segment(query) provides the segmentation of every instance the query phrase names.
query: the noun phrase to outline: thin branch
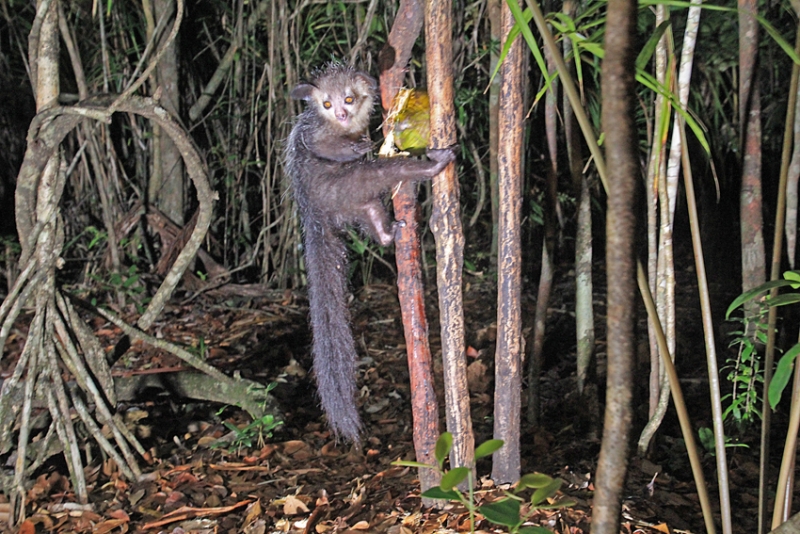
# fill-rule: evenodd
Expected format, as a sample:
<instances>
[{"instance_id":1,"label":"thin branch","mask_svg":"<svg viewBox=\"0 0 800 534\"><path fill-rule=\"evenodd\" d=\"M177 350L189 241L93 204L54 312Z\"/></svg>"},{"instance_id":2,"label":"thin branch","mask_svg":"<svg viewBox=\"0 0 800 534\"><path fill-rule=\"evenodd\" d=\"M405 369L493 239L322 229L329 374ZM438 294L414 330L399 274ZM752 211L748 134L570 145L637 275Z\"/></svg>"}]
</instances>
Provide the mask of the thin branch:
<instances>
[{"instance_id":1,"label":"thin branch","mask_svg":"<svg viewBox=\"0 0 800 534\"><path fill-rule=\"evenodd\" d=\"M163 42L161 47L140 77L129 85L127 89L123 91L109 107L109 112L120 111L122 104L126 102L139 88L147 80L170 45L176 37L182 21L184 13L184 0L177 0L177 11L176 18L170 33Z\"/></svg>"},{"instance_id":2,"label":"thin branch","mask_svg":"<svg viewBox=\"0 0 800 534\"><path fill-rule=\"evenodd\" d=\"M376 9L378 3L377 0L371 0L368 8L356 42L351 49L350 58L350 65L354 65L355 61L369 36Z\"/></svg>"},{"instance_id":3,"label":"thin branch","mask_svg":"<svg viewBox=\"0 0 800 534\"><path fill-rule=\"evenodd\" d=\"M201 358L174 344L162 339L158 339L125 322L110 311L100 308L95 308L95 311L101 316L122 330L127 335L134 339L142 341L157 348L162 349L176 356L193 367L209 375L222 381L227 381L231 380L228 376L206 362Z\"/></svg>"}]
</instances>

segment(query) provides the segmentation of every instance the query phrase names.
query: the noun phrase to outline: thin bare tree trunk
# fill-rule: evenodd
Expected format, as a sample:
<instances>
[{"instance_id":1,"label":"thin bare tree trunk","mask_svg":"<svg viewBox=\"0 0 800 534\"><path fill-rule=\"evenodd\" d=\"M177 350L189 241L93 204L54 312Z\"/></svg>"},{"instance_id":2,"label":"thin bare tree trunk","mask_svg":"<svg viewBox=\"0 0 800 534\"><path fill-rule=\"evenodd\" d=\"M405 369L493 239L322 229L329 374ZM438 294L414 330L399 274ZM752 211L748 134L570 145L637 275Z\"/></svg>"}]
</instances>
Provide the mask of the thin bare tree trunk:
<instances>
[{"instance_id":1,"label":"thin bare tree trunk","mask_svg":"<svg viewBox=\"0 0 800 534\"><path fill-rule=\"evenodd\" d=\"M159 158L154 158L154 169L153 176L157 178L154 186L150 188L150 202L157 204L158 208L174 222L179 225L183 225L185 208L183 169L183 161L179 151L169 135L162 135L160 129L154 127L154 138L159 150L155 151ZM180 117L180 80L178 39L176 38L166 47L166 51L156 67L157 89L161 91L160 103L175 117ZM175 0L153 0L153 4L156 21L164 17L171 17L175 10ZM162 36L162 42L167 36Z\"/></svg>"},{"instance_id":2,"label":"thin bare tree trunk","mask_svg":"<svg viewBox=\"0 0 800 534\"><path fill-rule=\"evenodd\" d=\"M521 39L516 39L502 65L498 122L499 132L498 177L499 200L498 255L498 299L497 338L495 359L494 424L494 438L504 440L504 446L493 455L492 478L499 483L517 482L520 476L521 349L521 256L520 239L523 125L524 119L522 66L524 61ZM504 6L502 10L502 25L505 40L515 23L511 10Z\"/></svg>"},{"instance_id":3,"label":"thin bare tree trunk","mask_svg":"<svg viewBox=\"0 0 800 534\"><path fill-rule=\"evenodd\" d=\"M601 88L603 97L602 123L606 138L606 166L615 171L608 176L608 204L606 229L608 294L607 314L608 366L604 428L596 478L592 531L596 534L617 534L620 528L621 494L627 468L628 442L632 418L632 386L635 342L634 319L636 288L636 273L634 249L636 222L636 185L640 179L633 108L636 102L634 72L635 53L633 43L636 27L636 2L632 0L610 0L608 6Z\"/></svg>"},{"instance_id":4,"label":"thin bare tree trunk","mask_svg":"<svg viewBox=\"0 0 800 534\"><path fill-rule=\"evenodd\" d=\"M433 182L434 203L430 226L436 242L437 282L439 301L446 407L447 430L453 435L454 440L450 458L452 466L474 467L474 440L470 411L465 359L462 281L464 238L460 215L459 186L454 164L450 164ZM431 107L431 126L430 145L434 148L452 146L456 141L456 136L452 65L452 3L445 0L429 0L425 8L425 32L428 85Z\"/></svg>"},{"instance_id":5,"label":"thin bare tree trunk","mask_svg":"<svg viewBox=\"0 0 800 534\"><path fill-rule=\"evenodd\" d=\"M657 93L654 99L653 108L654 112L650 135L650 155L645 184L645 198L647 217L647 269L649 289L656 299L659 317L663 322L662 301L658 298L659 276L659 226L658 219L659 189L658 184L663 183L666 170L666 154L667 130L662 125L666 123L662 116L669 113L671 108L663 95ZM662 380L665 374L661 365L658 343L653 322L648 320L648 336L650 352L650 360L648 416L652 419L656 411L662 391ZM666 84L667 62L667 44L668 36L666 32L659 41L655 51L655 77L662 84ZM655 10L655 27L657 28L668 19L668 8L664 5L656 5Z\"/></svg>"},{"instance_id":6,"label":"thin bare tree trunk","mask_svg":"<svg viewBox=\"0 0 800 534\"><path fill-rule=\"evenodd\" d=\"M739 116L742 144L742 178L740 202L742 261L742 290L746 291L763 283L766 275L763 228L761 181L761 110L757 71L758 49L758 23L756 19L757 5L755 0L739 0L740 56Z\"/></svg>"},{"instance_id":7,"label":"thin bare tree trunk","mask_svg":"<svg viewBox=\"0 0 800 534\"><path fill-rule=\"evenodd\" d=\"M773 247L770 274L770 281L779 279L782 260L784 227L789 234L787 208L789 192L789 174L792 145L797 143L797 137L793 134L796 123L797 89L800 76L800 67L795 63L792 68L782 151L781 164L773 239ZM797 432L800 421L800 389L800 366L795 366L795 372L789 426L785 442L775 499L772 528L787 520L792 506L792 489L794 485L795 459L797 451ZM768 334L764 360L774 359L774 352L777 315L777 308L771 305L768 316ZM800 27L796 32L795 53L800 49ZM769 382L765 381L762 398L768 398ZM778 296L778 288L773 288L769 298ZM762 411L772 410L766 401L762 405ZM793 259L790 255L790 263L793 267ZM796 226L792 231L796 233Z\"/></svg>"},{"instance_id":8,"label":"thin bare tree trunk","mask_svg":"<svg viewBox=\"0 0 800 534\"><path fill-rule=\"evenodd\" d=\"M739 115L742 161L742 172L740 196L740 227L742 274L742 290L747 291L763 283L766 278L766 263L763 235L763 222L761 180L761 115L757 68L758 54L758 23L755 18L757 7L755 0L739 0ZM767 532L766 507L766 477L770 447L769 430L771 423L771 410L764 410L761 425L759 497L759 533ZM766 388L771 378L772 356L768 353L764 363L765 374L764 383ZM746 322L757 316L757 303L751 302L744 307ZM747 332L752 333L754 328L748 325Z\"/></svg>"},{"instance_id":9,"label":"thin bare tree trunk","mask_svg":"<svg viewBox=\"0 0 800 534\"><path fill-rule=\"evenodd\" d=\"M534 428L538 427L540 406L539 376L542 368L543 352L546 330L547 312L549 305L555 270L553 255L557 233L556 224L558 168L557 143L557 101L558 87L557 80L553 80L545 99L545 127L548 149L547 182L543 205L544 219L540 277L537 291L536 310L530 344L528 375L528 422ZM548 71L551 75L556 69L553 58L548 49L544 49Z\"/></svg>"},{"instance_id":10,"label":"thin bare tree trunk","mask_svg":"<svg viewBox=\"0 0 800 534\"><path fill-rule=\"evenodd\" d=\"M676 112L672 130L672 137L666 171L666 180L658 178L658 182L666 185L659 204L668 208L661 211L662 225L662 233L658 256L659 265L656 284L659 288L659 298L665 299L659 308L668 342L669 356L674 360L677 339L675 315L675 274L672 236L681 165L682 143L679 117ZM656 346L656 353L651 352L651 364L660 369L660 373L653 373L651 367L650 414L651 418L641 434L638 446L639 454L644 454L654 434L662 422L669 403L669 379L661 364L656 365L658 358L658 351ZM692 7L688 10L686 27L684 34L677 85L679 102L682 107L687 107L693 64L694 54L701 12L701 0L692 0ZM653 326L648 322L652 352L654 338ZM666 139L658 139L654 138L654 146L663 147ZM654 389L653 384L654 379L659 379L658 387ZM663 167L657 176L664 177ZM652 396L658 391L655 404ZM660 115L658 105L656 116ZM657 118L656 125L661 124Z\"/></svg>"},{"instance_id":11,"label":"thin bare tree trunk","mask_svg":"<svg viewBox=\"0 0 800 534\"><path fill-rule=\"evenodd\" d=\"M590 367L594 353L595 335L594 327L592 261L593 256L592 239L591 188L588 180L583 174L583 159L580 132L573 109L565 92L563 100L564 126L569 167L574 192L578 200L575 251L576 315L576 361L577 385L579 393L586 399L587 417L593 432L599 427L599 404L596 400L596 373L590 373ZM574 17L577 11L577 4L571 0L566 0L563 6L563 12L570 17ZM569 57L572 50L572 41L565 39L563 45L563 53L565 58ZM574 73L574 61L567 65L570 70L570 75ZM585 391L588 382L592 382L590 391Z\"/></svg>"},{"instance_id":12,"label":"thin bare tree trunk","mask_svg":"<svg viewBox=\"0 0 800 534\"><path fill-rule=\"evenodd\" d=\"M798 184L800 180L800 114L797 109L797 105L800 105L800 83L796 86L789 90L794 90L796 103L792 131L793 141L791 159L788 171L786 194L786 214L784 227L786 239L786 251L790 268L795 269L797 254L796 250L798 221ZM798 29L797 40L800 44L800 29Z\"/></svg>"},{"instance_id":13,"label":"thin bare tree trunk","mask_svg":"<svg viewBox=\"0 0 800 534\"><path fill-rule=\"evenodd\" d=\"M742 245L742 290L746 291L765 282L765 252L763 236L762 191L761 182L761 116L760 91L757 85L753 87L752 104L747 114L746 128L747 132L745 141L740 206Z\"/></svg>"}]
</instances>

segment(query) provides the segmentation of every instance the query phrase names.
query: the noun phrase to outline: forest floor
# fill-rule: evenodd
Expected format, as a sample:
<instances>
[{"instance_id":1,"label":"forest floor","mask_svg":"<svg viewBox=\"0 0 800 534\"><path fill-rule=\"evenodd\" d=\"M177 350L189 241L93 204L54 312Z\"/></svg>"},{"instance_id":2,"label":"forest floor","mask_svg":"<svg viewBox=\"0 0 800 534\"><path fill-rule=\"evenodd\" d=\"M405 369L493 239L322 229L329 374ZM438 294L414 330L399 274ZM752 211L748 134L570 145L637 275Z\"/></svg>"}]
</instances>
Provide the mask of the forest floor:
<instances>
[{"instance_id":1,"label":"forest floor","mask_svg":"<svg viewBox=\"0 0 800 534\"><path fill-rule=\"evenodd\" d=\"M206 345L210 362L227 373L237 372L262 383L279 382L273 393L284 410L285 423L269 439L252 429L232 433L226 423L243 428L250 422L248 416L234 407L174 398L164 391L144 390L137 401L120 408L149 451L140 481L125 480L112 462L95 453L85 469L91 492L89 505L77 505L62 460L57 457L42 469L28 491L27 519L20 532L95 533L148 532L182 533L351 532L400 533L469 532L469 516L463 506L448 504L440 509L422 508L415 470L391 465L396 459L413 459L408 370L396 295L392 286L372 285L357 291L352 306L353 326L362 359L358 373L365 430L361 451L333 440L318 409L311 375L306 301L299 293L277 293L259 300L198 301L169 308L154 328L162 337L190 346ZM578 534L589 531L594 478L600 442L585 402L576 394L574 324L574 279L563 274L554 287L545 349L540 426L534 432L523 419L522 451L523 473L541 472L564 480L559 496L576 502L571 507L532 513L531 522L556 532ZM642 361L636 385L635 422L623 508L622 532L705 532L688 460L672 408L647 459L636 457L634 447L646 415L647 362ZM491 437L493 370L496 296L493 282L477 276L466 276L464 299L472 416L477 444ZM679 310L679 365L694 427L710 426L703 346L695 294ZM756 446L729 449L735 533L756 531L758 456ZM135 345L115 367L115 372L175 372L181 365L175 358L148 347ZM427 295L440 418L445 418L435 291ZM477 464L480 487L475 496L482 503L503 495L488 477L491 470L488 458ZM24 317L16 334L9 341L0 372L8 373L27 330ZM118 329L98 320L94 330L110 351L122 336ZM714 458L705 453L703 463L715 508L717 504ZM533 318L533 297L526 296L523 314L527 337ZM505 532L479 516L474 529L481 532ZM604 333L600 327L597 346L600 375L604 364ZM596 296L597 324L604 325L604 296ZM0 519L7 508L7 498L0 494ZM681 355L689 354L697 362L681 365Z\"/></svg>"}]
</instances>

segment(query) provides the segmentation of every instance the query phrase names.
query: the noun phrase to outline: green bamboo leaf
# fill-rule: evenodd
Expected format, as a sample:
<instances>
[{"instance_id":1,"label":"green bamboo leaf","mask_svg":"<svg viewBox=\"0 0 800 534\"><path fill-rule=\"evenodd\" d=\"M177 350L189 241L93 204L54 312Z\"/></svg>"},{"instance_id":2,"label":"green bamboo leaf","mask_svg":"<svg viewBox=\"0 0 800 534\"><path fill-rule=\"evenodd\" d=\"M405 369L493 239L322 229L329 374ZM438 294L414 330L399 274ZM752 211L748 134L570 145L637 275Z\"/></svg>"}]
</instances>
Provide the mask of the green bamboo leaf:
<instances>
[{"instance_id":1,"label":"green bamboo leaf","mask_svg":"<svg viewBox=\"0 0 800 534\"><path fill-rule=\"evenodd\" d=\"M103 233L97 232L91 240L89 244L88 243L88 248L91 249L97 245L98 243L106 238L106 235Z\"/></svg>"},{"instance_id":2,"label":"green bamboo leaf","mask_svg":"<svg viewBox=\"0 0 800 534\"><path fill-rule=\"evenodd\" d=\"M800 57L795 53L794 48L789 42L785 40L782 36L767 19L757 13L756 18L768 34L793 62L800 64ZM688 9L694 6L689 2L677 0L639 0L638 4L641 8L659 5ZM701 7L706 10L736 13L738 8L703 3Z\"/></svg>"},{"instance_id":3,"label":"green bamboo leaf","mask_svg":"<svg viewBox=\"0 0 800 534\"><path fill-rule=\"evenodd\" d=\"M687 9L693 7L693 4L687 1L679 0L641 0L637 3L641 7L646 7L660 5L679 8L683 8ZM701 8L715 11L735 12L736 8L707 4L703 4Z\"/></svg>"},{"instance_id":4,"label":"green bamboo leaf","mask_svg":"<svg viewBox=\"0 0 800 534\"><path fill-rule=\"evenodd\" d=\"M523 13L522 11L522 17L523 23L520 23L520 19L516 19L515 24L509 32L505 42L504 42L494 71L493 71L489 81L489 85L497 74L512 45L520 33L523 26L527 28L529 23L532 18L532 12L527 7Z\"/></svg>"},{"instance_id":5,"label":"green bamboo leaf","mask_svg":"<svg viewBox=\"0 0 800 534\"><path fill-rule=\"evenodd\" d=\"M669 99L675 109L681 116L684 120L686 124L691 130L707 154L711 153L709 144L705 136L703 128L687 110L682 107L676 94L666 89L650 74L642 70L637 70L636 78L639 83Z\"/></svg>"},{"instance_id":6,"label":"green bamboo leaf","mask_svg":"<svg viewBox=\"0 0 800 534\"><path fill-rule=\"evenodd\" d=\"M710 145L707 139L703 128L693 115L681 106L678 96L673 92L664 87L655 77L643 69L637 67L636 74L636 78L638 82L648 89L664 96L681 116L707 154L711 154ZM602 60L604 56L604 50L601 44L596 42L592 42L582 37L577 33L573 33L568 35L573 41L573 45L576 50L576 55L584 51L589 53ZM576 70L581 65L581 61L576 61ZM659 31L666 31L666 26L663 29L659 28ZM515 0L507 0L509 3ZM685 3L687 7L691 4Z\"/></svg>"},{"instance_id":7,"label":"green bamboo leaf","mask_svg":"<svg viewBox=\"0 0 800 534\"><path fill-rule=\"evenodd\" d=\"M478 510L485 518L494 523L513 528L521 524L520 515L520 504L518 500L507 498L502 498L497 501L480 506Z\"/></svg>"},{"instance_id":8,"label":"green bamboo leaf","mask_svg":"<svg viewBox=\"0 0 800 534\"><path fill-rule=\"evenodd\" d=\"M470 469L466 467L456 467L447 472L443 475L439 486L445 491L447 491L457 486L466 479L470 472Z\"/></svg>"},{"instance_id":9,"label":"green bamboo leaf","mask_svg":"<svg viewBox=\"0 0 800 534\"><path fill-rule=\"evenodd\" d=\"M604 57L604 50L601 44L583 40L576 43L579 49L585 50L598 58L602 60Z\"/></svg>"},{"instance_id":10,"label":"green bamboo leaf","mask_svg":"<svg viewBox=\"0 0 800 534\"><path fill-rule=\"evenodd\" d=\"M554 72L553 74L545 78L542 88L538 91L536 95L532 104L532 107L535 107L536 103L545 95L551 84L553 80L554 80L558 77L558 73Z\"/></svg>"},{"instance_id":11,"label":"green bamboo leaf","mask_svg":"<svg viewBox=\"0 0 800 534\"><path fill-rule=\"evenodd\" d=\"M576 33L576 30L573 19L565 13L561 12L556 12L551 14L552 18L550 19L550 23L557 33L564 34Z\"/></svg>"},{"instance_id":12,"label":"green bamboo leaf","mask_svg":"<svg viewBox=\"0 0 800 534\"><path fill-rule=\"evenodd\" d=\"M476 448L474 452L474 456L476 460L490 455L501 448L504 444L503 440L495 439L490 439L480 445Z\"/></svg>"},{"instance_id":13,"label":"green bamboo leaf","mask_svg":"<svg viewBox=\"0 0 800 534\"><path fill-rule=\"evenodd\" d=\"M640 52L635 63L638 70L639 69L645 69L655 51L658 43L665 32L672 23L669 19L664 21L657 27Z\"/></svg>"},{"instance_id":14,"label":"green bamboo leaf","mask_svg":"<svg viewBox=\"0 0 800 534\"><path fill-rule=\"evenodd\" d=\"M548 71L542 54L528 24L532 15L532 13L526 22L525 16L518 3L517 0L505 0L515 19L516 23L520 26L520 30L528 45L544 77L547 77Z\"/></svg>"},{"instance_id":15,"label":"green bamboo leaf","mask_svg":"<svg viewBox=\"0 0 800 534\"><path fill-rule=\"evenodd\" d=\"M765 30L772 38L784 51L795 64L800 64L800 57L796 54L792 45L782 37L778 31L761 15L756 15L758 22L763 26Z\"/></svg>"}]
</instances>

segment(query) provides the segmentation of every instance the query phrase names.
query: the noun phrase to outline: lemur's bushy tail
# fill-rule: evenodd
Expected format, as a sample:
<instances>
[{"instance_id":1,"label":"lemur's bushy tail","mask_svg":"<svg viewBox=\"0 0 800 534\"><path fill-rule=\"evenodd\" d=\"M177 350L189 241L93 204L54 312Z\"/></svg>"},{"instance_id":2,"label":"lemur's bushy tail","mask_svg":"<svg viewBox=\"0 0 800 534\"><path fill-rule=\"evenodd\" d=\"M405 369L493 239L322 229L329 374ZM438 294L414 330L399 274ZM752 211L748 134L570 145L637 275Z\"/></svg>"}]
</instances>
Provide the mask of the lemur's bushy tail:
<instances>
[{"instance_id":1,"label":"lemur's bushy tail","mask_svg":"<svg viewBox=\"0 0 800 534\"><path fill-rule=\"evenodd\" d=\"M336 436L358 443L361 425L356 402L356 377L357 355L350 325L347 250L342 238L312 220L306 220L304 241L310 313L313 341L312 350L314 371L322 407Z\"/></svg>"}]
</instances>

